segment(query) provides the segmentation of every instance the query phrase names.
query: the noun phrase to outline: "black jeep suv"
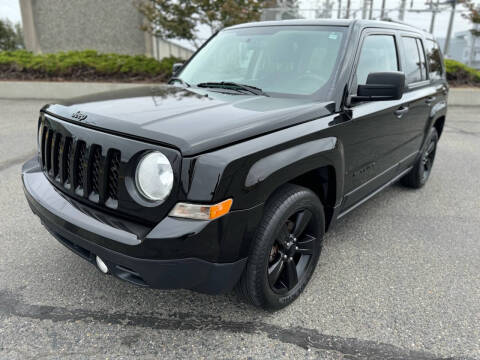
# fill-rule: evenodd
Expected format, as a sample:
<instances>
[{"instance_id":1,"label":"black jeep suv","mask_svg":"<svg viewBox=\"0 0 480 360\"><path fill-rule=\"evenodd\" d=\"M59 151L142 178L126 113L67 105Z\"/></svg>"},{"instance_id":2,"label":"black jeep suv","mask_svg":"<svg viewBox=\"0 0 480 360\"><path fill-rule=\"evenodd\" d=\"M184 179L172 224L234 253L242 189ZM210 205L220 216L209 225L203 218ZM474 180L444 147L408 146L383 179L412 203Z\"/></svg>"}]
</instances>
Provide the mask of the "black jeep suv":
<instances>
[{"instance_id":1,"label":"black jeep suv","mask_svg":"<svg viewBox=\"0 0 480 360\"><path fill-rule=\"evenodd\" d=\"M32 209L55 238L78 255L97 265L101 271L138 285L159 288L184 288L209 293L225 292L235 287L250 303L269 309L282 308L296 299L306 286L314 271L320 255L324 233L340 218L390 184L398 180L413 188L422 188L430 175L437 145L445 121L447 87L440 50L432 36L414 28L389 22L296 20L245 24L228 28L213 36L187 63L177 67L169 85L148 86L90 96L42 107L38 124L38 155L24 165L22 175L26 197Z\"/></svg>"}]
</instances>

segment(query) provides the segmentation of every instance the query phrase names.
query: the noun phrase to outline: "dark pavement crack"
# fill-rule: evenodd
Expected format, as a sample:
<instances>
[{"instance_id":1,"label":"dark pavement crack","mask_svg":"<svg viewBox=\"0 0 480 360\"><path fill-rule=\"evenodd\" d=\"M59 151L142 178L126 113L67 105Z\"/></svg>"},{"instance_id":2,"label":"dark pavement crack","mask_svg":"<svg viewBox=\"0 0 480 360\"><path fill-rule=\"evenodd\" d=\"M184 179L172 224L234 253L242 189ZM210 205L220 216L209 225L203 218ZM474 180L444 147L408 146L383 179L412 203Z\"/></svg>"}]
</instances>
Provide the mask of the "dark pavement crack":
<instances>
[{"instance_id":1,"label":"dark pavement crack","mask_svg":"<svg viewBox=\"0 0 480 360\"><path fill-rule=\"evenodd\" d=\"M475 136L479 136L480 134L480 132L478 131L470 131L455 127L453 127L450 125L444 127L447 129L447 132L450 132L462 134Z\"/></svg>"},{"instance_id":2,"label":"dark pavement crack","mask_svg":"<svg viewBox=\"0 0 480 360\"><path fill-rule=\"evenodd\" d=\"M93 321L106 324L115 324L161 330L192 331L221 331L231 333L256 334L264 334L269 338L305 349L314 349L328 351L334 351L349 359L376 359L405 360L409 359L424 360L442 359L436 355L426 352L406 349L393 345L366 340L321 334L317 330L300 327L284 328L280 326L261 322L224 320L220 317L205 314L173 313L167 316L160 316L153 313L136 314L132 313L118 313L95 310L75 309L70 309L63 307L27 304L16 295L6 290L0 290L0 315L4 315L37 320L49 320L55 322ZM467 360L464 356L457 358ZM447 359L455 359L451 357Z\"/></svg>"}]
</instances>

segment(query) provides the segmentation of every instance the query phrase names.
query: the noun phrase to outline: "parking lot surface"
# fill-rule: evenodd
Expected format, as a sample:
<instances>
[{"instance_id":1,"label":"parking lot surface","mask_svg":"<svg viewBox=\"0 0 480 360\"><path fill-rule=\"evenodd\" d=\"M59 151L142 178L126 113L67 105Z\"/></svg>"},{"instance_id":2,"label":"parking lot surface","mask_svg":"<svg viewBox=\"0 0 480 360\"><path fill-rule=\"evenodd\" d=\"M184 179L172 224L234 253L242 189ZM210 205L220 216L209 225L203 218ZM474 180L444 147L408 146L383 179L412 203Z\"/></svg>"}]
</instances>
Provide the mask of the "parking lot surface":
<instances>
[{"instance_id":1,"label":"parking lot surface","mask_svg":"<svg viewBox=\"0 0 480 360\"><path fill-rule=\"evenodd\" d=\"M445 129L440 142L432 175L426 187L416 191L393 185L343 218L327 235L318 267L304 294L291 307L275 313L263 312L240 302L233 293L221 296L209 296L187 291L163 291L139 288L102 274L87 262L70 252L50 236L30 210L24 197L20 177L21 164L34 154L36 145L36 122L42 101L0 100L0 359L114 359L233 358L256 359L266 358L373 359L480 359L480 107L450 107Z\"/></svg>"}]
</instances>

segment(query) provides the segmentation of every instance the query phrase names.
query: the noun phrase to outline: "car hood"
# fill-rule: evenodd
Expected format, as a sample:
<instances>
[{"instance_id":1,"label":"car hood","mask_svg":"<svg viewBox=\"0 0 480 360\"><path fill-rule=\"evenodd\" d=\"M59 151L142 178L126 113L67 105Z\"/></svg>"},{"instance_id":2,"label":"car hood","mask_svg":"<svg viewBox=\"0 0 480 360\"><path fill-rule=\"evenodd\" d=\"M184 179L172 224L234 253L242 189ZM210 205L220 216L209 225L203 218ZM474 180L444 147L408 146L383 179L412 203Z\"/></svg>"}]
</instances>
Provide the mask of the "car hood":
<instances>
[{"instance_id":1,"label":"car hood","mask_svg":"<svg viewBox=\"0 0 480 360\"><path fill-rule=\"evenodd\" d=\"M222 93L195 88L184 88L173 86L142 86L134 88L91 95L44 106L43 111L59 118L82 125L129 136L179 149L185 157L225 146L229 144L308 121L330 114L333 108L332 103L315 102L310 99L280 98Z\"/></svg>"}]
</instances>

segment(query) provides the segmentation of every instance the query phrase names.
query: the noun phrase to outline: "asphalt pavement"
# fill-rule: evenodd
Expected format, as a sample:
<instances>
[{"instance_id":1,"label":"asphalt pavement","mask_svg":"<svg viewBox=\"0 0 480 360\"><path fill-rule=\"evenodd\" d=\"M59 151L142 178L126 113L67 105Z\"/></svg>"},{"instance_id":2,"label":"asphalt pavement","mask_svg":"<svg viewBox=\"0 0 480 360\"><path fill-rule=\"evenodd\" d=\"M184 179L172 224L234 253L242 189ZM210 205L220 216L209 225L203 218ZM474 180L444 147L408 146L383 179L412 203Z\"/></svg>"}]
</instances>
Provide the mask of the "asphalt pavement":
<instances>
[{"instance_id":1,"label":"asphalt pavement","mask_svg":"<svg viewBox=\"0 0 480 360\"><path fill-rule=\"evenodd\" d=\"M21 164L34 154L36 145L36 120L43 101L0 99L0 359L171 359L175 358L314 359L480 359L480 107L450 107L446 127L440 142L432 175L426 187L416 191L393 185L343 218L327 236L318 267L304 294L291 307L275 313L267 313L240 302L235 295L209 296L187 291L163 291L140 288L105 275L55 241L31 212L24 197L20 177Z\"/></svg>"}]
</instances>

